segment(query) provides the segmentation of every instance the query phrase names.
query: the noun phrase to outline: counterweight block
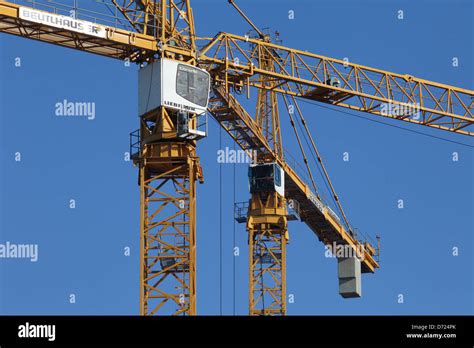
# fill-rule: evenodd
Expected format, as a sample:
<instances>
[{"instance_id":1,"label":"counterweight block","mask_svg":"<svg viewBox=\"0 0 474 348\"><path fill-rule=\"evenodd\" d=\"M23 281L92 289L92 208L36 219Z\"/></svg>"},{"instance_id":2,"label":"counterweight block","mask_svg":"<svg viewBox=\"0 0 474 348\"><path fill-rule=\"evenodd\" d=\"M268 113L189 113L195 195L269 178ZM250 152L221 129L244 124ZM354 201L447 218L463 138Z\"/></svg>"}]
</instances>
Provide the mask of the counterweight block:
<instances>
[{"instance_id":1,"label":"counterweight block","mask_svg":"<svg viewBox=\"0 0 474 348\"><path fill-rule=\"evenodd\" d=\"M338 258L338 266L339 288L339 292L342 297L347 298L352 298L361 297L362 292L361 289L361 264L360 260L356 257L350 257L346 258Z\"/></svg>"}]
</instances>

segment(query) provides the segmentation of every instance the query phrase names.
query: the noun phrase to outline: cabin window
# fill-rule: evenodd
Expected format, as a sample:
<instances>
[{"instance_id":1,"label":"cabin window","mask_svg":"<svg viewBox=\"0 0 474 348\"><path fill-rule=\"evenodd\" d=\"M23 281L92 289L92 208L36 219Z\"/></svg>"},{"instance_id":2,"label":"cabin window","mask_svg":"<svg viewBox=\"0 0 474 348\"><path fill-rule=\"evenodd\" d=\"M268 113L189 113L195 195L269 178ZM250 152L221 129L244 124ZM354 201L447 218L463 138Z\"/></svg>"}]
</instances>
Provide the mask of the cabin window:
<instances>
[{"instance_id":1,"label":"cabin window","mask_svg":"<svg viewBox=\"0 0 474 348\"><path fill-rule=\"evenodd\" d=\"M182 64L178 64L176 90L178 95L195 104L202 107L206 107L208 102L209 92L209 75L200 69Z\"/></svg>"}]
</instances>

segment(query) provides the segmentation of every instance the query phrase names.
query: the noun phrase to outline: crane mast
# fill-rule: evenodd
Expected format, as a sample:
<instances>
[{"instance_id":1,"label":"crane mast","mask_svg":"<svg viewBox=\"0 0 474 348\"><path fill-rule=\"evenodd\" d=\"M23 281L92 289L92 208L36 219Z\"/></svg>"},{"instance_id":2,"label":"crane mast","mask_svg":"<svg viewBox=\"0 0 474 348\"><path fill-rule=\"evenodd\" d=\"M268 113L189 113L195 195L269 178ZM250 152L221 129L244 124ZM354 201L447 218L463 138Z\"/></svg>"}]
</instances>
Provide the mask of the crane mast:
<instances>
[{"instance_id":1,"label":"crane mast","mask_svg":"<svg viewBox=\"0 0 474 348\"><path fill-rule=\"evenodd\" d=\"M287 204L283 192L277 192L274 185L270 187L261 184L265 181L272 181L281 169L265 151L257 151L257 156L253 165L249 170L249 176L251 184L251 194L246 225L248 233L249 249L249 315L286 315L286 248L289 236L287 214ZM272 89L274 85L274 79L268 76L262 76L261 83L266 87L258 90L255 119L258 127L262 132L265 139L275 155L283 161L283 151L281 138L280 119L277 95ZM233 0L228 1L238 11L257 33L258 39L267 42L271 42L271 36L263 33L241 10ZM268 71L274 71L274 62L269 54L263 53L261 63Z\"/></svg>"},{"instance_id":2,"label":"crane mast","mask_svg":"<svg viewBox=\"0 0 474 348\"><path fill-rule=\"evenodd\" d=\"M281 169L268 157L266 152L257 152L256 162L248 169L252 187L246 226L248 232L249 246L249 315L286 315L286 247L288 239L288 226L286 201L283 192L277 192L274 187L260 187L258 181L273 180ZM267 142L277 156L283 160L277 94L271 90L272 82L271 78L264 77L262 83L269 89L260 89L258 93L255 119ZM273 62L264 56L264 66L271 71ZM263 40L270 40L266 35ZM258 171L266 171L263 175Z\"/></svg>"},{"instance_id":3,"label":"crane mast","mask_svg":"<svg viewBox=\"0 0 474 348\"><path fill-rule=\"evenodd\" d=\"M161 89L168 88L163 84L175 82L165 80L166 70L174 65L163 66L168 60L186 64L179 67L196 66L196 49L194 39L194 22L189 1L167 0L159 3L153 2L139 1L141 10L146 14L142 27L144 33L156 35L159 49L157 56L147 62L149 66L144 74L144 89L140 91L140 97L147 96L146 106L140 117L140 129L137 135L139 148L133 158L139 169L140 196L141 254L140 308L142 315L153 315L163 312L175 315L196 315L196 182L203 179L202 169L196 151L196 144L199 138L188 133L189 128L196 129L198 114L191 112L185 112L165 106L162 101L149 111L150 94L155 93L154 79L160 79ZM183 70L184 83L189 85L191 72ZM183 38L182 33L188 33L187 38ZM156 74L155 69L162 69ZM179 26L178 21L184 22Z\"/></svg>"}]
</instances>

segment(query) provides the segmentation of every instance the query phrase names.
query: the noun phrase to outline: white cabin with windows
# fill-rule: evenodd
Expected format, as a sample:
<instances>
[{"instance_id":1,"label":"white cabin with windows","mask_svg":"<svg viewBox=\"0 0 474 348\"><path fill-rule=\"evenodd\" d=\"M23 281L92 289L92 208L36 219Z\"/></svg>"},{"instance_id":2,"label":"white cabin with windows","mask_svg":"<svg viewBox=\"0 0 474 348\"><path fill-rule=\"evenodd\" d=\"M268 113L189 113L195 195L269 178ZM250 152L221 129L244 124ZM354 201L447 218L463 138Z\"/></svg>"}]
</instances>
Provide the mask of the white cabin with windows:
<instances>
[{"instance_id":1,"label":"white cabin with windows","mask_svg":"<svg viewBox=\"0 0 474 348\"><path fill-rule=\"evenodd\" d=\"M199 115L206 113L209 98L210 84L210 76L208 72L202 69L174 60L162 58L140 69L139 74L139 115L142 116L162 106L163 106L183 112Z\"/></svg>"}]
</instances>

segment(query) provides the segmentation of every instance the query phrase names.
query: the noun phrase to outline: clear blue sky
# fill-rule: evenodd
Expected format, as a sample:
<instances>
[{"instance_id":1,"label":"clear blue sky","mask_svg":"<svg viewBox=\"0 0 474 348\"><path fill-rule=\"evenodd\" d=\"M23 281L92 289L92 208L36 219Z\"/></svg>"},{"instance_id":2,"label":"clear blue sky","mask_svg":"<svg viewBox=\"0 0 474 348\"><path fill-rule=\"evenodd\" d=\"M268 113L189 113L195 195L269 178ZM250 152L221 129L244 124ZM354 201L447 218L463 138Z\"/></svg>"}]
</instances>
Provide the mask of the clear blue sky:
<instances>
[{"instance_id":1,"label":"clear blue sky","mask_svg":"<svg viewBox=\"0 0 474 348\"><path fill-rule=\"evenodd\" d=\"M137 128L137 67L124 67L122 62L15 37L0 34L0 243L38 243L39 262L0 259L0 314L137 314L139 309L139 200L136 168L123 160L124 152L128 151L129 133ZM298 221L290 223L291 242L288 248L288 294L295 294L295 303L288 305L288 314L473 314L473 152L472 148L381 125L303 103L303 110L349 218L359 229L382 237L381 269L374 275L363 275L363 298L344 301L338 294L336 260L324 258L324 247L306 226ZM259 26L278 30L285 45L337 58L347 57L353 62L467 88L473 89L473 5L471 1L248 1L241 0L240 5ZM219 314L219 223L217 211L219 199L217 152L219 148L219 127L210 119L208 138L199 142L199 152L204 169L206 183L198 187L197 231L198 261L198 313ZM204 36L212 36L220 30L244 35L249 28L226 1L193 0L197 32ZM224 263L224 314L232 314L233 290L233 165L226 164L222 167L224 178L223 207ZM247 237L243 225L236 225L236 239L242 253L236 260L236 296L237 314L247 314ZM54 105L63 99L96 103L96 117L94 121L56 117ZM392 124L472 145L472 140L466 137L399 122L386 121ZM246 165L236 165L236 202L248 199ZM295 139L287 126L283 131L285 147L295 148ZM222 146L233 147L230 139L224 134ZM22 162L14 162L14 152L22 152ZM75 305L67 302L72 292L78 297ZM350 152L350 162L342 161L342 152ZM397 209L397 199L404 199L405 209ZM452 57L459 57L459 67L452 68ZM76 199L77 209L69 209L70 198ZM131 247L131 257L123 256L125 246ZM288 20L288 10L295 10L295 20ZM459 152L459 162L452 162L452 152ZM16 56L22 59L21 69L14 66ZM405 20L397 20L397 12L404 10ZM397 303L398 294L404 294L404 304ZM453 247L459 247L459 256L452 256Z\"/></svg>"}]
</instances>

